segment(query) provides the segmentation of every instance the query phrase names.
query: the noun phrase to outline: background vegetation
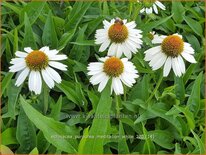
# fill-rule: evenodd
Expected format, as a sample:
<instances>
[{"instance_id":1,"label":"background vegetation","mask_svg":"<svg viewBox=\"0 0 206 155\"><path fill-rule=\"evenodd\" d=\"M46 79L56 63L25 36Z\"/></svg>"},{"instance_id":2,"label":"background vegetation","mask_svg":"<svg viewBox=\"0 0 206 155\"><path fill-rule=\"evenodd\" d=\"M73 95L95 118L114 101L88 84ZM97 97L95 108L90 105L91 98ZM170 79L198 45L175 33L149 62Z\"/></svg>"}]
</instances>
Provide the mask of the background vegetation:
<instances>
[{"instance_id":1,"label":"background vegetation","mask_svg":"<svg viewBox=\"0 0 206 155\"><path fill-rule=\"evenodd\" d=\"M33 2L15 1L13 2L2 2L1 31L1 58L2 62L1 83L1 111L2 153L33 153L50 154L73 153L117 153L124 154L128 153L179 154L204 154L205 150L205 125L204 72L204 50L205 42L204 31L205 13L204 2L163 2L166 7L166 11L162 11L157 15L138 14L142 6L136 2L43 2ZM143 31L144 41L142 48L131 60L135 65L140 75L135 85L131 90L127 88L125 94L115 99L110 94L108 85L102 94L97 92L97 87L90 84L86 68L89 62L96 61L98 57L105 56L106 52L98 53L99 46L94 45L94 36L96 29L101 28L103 19L109 20L118 17L130 21L135 20L138 28ZM64 63L68 66L68 71L61 74L63 81L52 90L44 89L41 95L37 96L28 91L28 87L26 82L20 87L14 87L15 75L8 72L9 63L15 52L29 46L36 50L46 45L54 49L58 49L69 57ZM195 57L198 63L194 64L186 64L187 69L185 75L177 79L172 72L158 84L161 70L154 72L143 59L145 50L153 46L148 36L151 31L166 35L177 33L181 34L186 42L190 43L195 50ZM102 119L98 118L93 118L94 114L99 115L116 114L115 101L120 102L120 114L126 117L115 117ZM81 138L81 135L87 136L110 135L118 138ZM123 137L131 135L135 137L127 139Z\"/></svg>"}]
</instances>

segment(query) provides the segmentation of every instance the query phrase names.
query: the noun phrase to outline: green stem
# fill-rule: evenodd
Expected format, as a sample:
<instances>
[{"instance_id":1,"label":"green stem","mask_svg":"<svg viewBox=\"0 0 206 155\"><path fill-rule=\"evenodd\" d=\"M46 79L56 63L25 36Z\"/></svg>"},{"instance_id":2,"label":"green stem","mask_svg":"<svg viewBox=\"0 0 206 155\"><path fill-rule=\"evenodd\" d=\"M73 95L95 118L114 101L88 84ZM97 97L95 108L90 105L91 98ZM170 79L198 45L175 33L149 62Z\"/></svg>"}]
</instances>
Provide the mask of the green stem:
<instances>
[{"instance_id":1,"label":"green stem","mask_svg":"<svg viewBox=\"0 0 206 155\"><path fill-rule=\"evenodd\" d=\"M48 102L49 94L49 90L45 83L43 84L43 88L44 100L43 98L44 102L44 113L45 115L48 109Z\"/></svg>"},{"instance_id":2,"label":"green stem","mask_svg":"<svg viewBox=\"0 0 206 155\"><path fill-rule=\"evenodd\" d=\"M124 88L124 101L126 101L126 85Z\"/></svg>"},{"instance_id":3,"label":"green stem","mask_svg":"<svg viewBox=\"0 0 206 155\"><path fill-rule=\"evenodd\" d=\"M119 102L118 97L115 93L115 97L116 107L116 113L118 117L120 113Z\"/></svg>"},{"instance_id":4,"label":"green stem","mask_svg":"<svg viewBox=\"0 0 206 155\"><path fill-rule=\"evenodd\" d=\"M159 79L154 90L146 102L147 103L151 102L150 101L153 97L157 91L163 79L163 74L161 71Z\"/></svg>"}]
</instances>

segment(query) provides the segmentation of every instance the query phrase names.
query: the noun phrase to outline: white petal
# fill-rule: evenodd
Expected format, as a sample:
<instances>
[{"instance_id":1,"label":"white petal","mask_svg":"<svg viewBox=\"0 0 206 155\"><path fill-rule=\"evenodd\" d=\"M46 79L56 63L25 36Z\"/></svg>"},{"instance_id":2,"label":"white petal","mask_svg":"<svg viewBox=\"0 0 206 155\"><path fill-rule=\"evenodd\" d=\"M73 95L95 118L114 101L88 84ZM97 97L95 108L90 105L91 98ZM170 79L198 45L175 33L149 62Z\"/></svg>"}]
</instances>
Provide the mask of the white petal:
<instances>
[{"instance_id":1,"label":"white petal","mask_svg":"<svg viewBox=\"0 0 206 155\"><path fill-rule=\"evenodd\" d=\"M45 69L47 73L52 79L58 83L62 83L60 82L62 81L60 76L55 70L50 67L48 67Z\"/></svg>"},{"instance_id":2,"label":"white petal","mask_svg":"<svg viewBox=\"0 0 206 155\"><path fill-rule=\"evenodd\" d=\"M33 91L35 86L34 87L34 83L35 79L34 80L35 76L35 71L31 71L29 76L28 87L29 85L29 90L32 91Z\"/></svg>"},{"instance_id":3,"label":"white petal","mask_svg":"<svg viewBox=\"0 0 206 155\"><path fill-rule=\"evenodd\" d=\"M20 74L17 79L17 80L15 84L17 87L21 85L25 80L29 73L29 69L27 68L25 68Z\"/></svg>"},{"instance_id":4,"label":"white petal","mask_svg":"<svg viewBox=\"0 0 206 155\"><path fill-rule=\"evenodd\" d=\"M23 62L20 62L9 67L10 71L9 69L9 72L17 72L24 69L25 67L26 69L26 65L25 61L21 61Z\"/></svg>"},{"instance_id":5,"label":"white petal","mask_svg":"<svg viewBox=\"0 0 206 155\"><path fill-rule=\"evenodd\" d=\"M113 88L116 95L124 94L123 93L123 87L121 82L119 78L113 78L112 81Z\"/></svg>"},{"instance_id":6,"label":"white petal","mask_svg":"<svg viewBox=\"0 0 206 155\"><path fill-rule=\"evenodd\" d=\"M140 10L140 13L143 13L145 10L145 8L144 8Z\"/></svg>"},{"instance_id":7,"label":"white petal","mask_svg":"<svg viewBox=\"0 0 206 155\"><path fill-rule=\"evenodd\" d=\"M165 7L161 2L157 1L154 3L161 8L163 10L167 9Z\"/></svg>"},{"instance_id":8,"label":"white petal","mask_svg":"<svg viewBox=\"0 0 206 155\"><path fill-rule=\"evenodd\" d=\"M152 7L148 8L148 14L151 14L152 12Z\"/></svg>"},{"instance_id":9,"label":"white petal","mask_svg":"<svg viewBox=\"0 0 206 155\"><path fill-rule=\"evenodd\" d=\"M106 40L105 41L102 45L101 45L99 50L100 52L105 51L105 49L109 46L110 42L110 40L108 39Z\"/></svg>"},{"instance_id":10,"label":"white petal","mask_svg":"<svg viewBox=\"0 0 206 155\"><path fill-rule=\"evenodd\" d=\"M23 58L15 58L11 59L10 63L13 64L17 64L23 62L21 61L25 61L25 59Z\"/></svg>"},{"instance_id":11,"label":"white petal","mask_svg":"<svg viewBox=\"0 0 206 155\"><path fill-rule=\"evenodd\" d=\"M185 59L191 63L196 63L196 61L193 55L191 55L188 53L183 51L181 54Z\"/></svg>"},{"instance_id":12,"label":"white petal","mask_svg":"<svg viewBox=\"0 0 206 155\"><path fill-rule=\"evenodd\" d=\"M181 74L178 63L176 59L177 58L172 58L172 67L175 74L175 75L179 77Z\"/></svg>"},{"instance_id":13,"label":"white petal","mask_svg":"<svg viewBox=\"0 0 206 155\"><path fill-rule=\"evenodd\" d=\"M122 55L122 45L121 44L117 44L117 46L116 57L120 58Z\"/></svg>"},{"instance_id":14,"label":"white petal","mask_svg":"<svg viewBox=\"0 0 206 155\"><path fill-rule=\"evenodd\" d=\"M67 59L67 56L63 54L58 54L60 55L49 55L49 60L63 60Z\"/></svg>"},{"instance_id":15,"label":"white petal","mask_svg":"<svg viewBox=\"0 0 206 155\"><path fill-rule=\"evenodd\" d=\"M61 63L53 61L49 61L49 65L60 70L66 71L68 69L66 68L67 66Z\"/></svg>"},{"instance_id":16,"label":"white petal","mask_svg":"<svg viewBox=\"0 0 206 155\"><path fill-rule=\"evenodd\" d=\"M36 86L34 91L36 94L40 94L41 92L42 85L42 81L41 76L39 71L36 72L36 77L35 86Z\"/></svg>"},{"instance_id":17,"label":"white petal","mask_svg":"<svg viewBox=\"0 0 206 155\"><path fill-rule=\"evenodd\" d=\"M160 35L154 35L154 37L152 41L153 44L159 44L163 42L163 41L167 36L162 35L158 36Z\"/></svg>"},{"instance_id":18,"label":"white petal","mask_svg":"<svg viewBox=\"0 0 206 155\"><path fill-rule=\"evenodd\" d=\"M40 49L39 50L39 51L46 52L46 53L49 52L49 47L47 46L45 46Z\"/></svg>"},{"instance_id":19,"label":"white petal","mask_svg":"<svg viewBox=\"0 0 206 155\"><path fill-rule=\"evenodd\" d=\"M158 10L156 5L154 4L153 3L153 8L155 13L158 14Z\"/></svg>"},{"instance_id":20,"label":"white petal","mask_svg":"<svg viewBox=\"0 0 206 155\"><path fill-rule=\"evenodd\" d=\"M59 53L59 50L53 49L54 50L49 50L49 52L51 55L55 55Z\"/></svg>"},{"instance_id":21,"label":"white petal","mask_svg":"<svg viewBox=\"0 0 206 155\"><path fill-rule=\"evenodd\" d=\"M28 53L29 53L35 50L31 49L31 47L25 47L24 50L25 51Z\"/></svg>"},{"instance_id":22,"label":"white petal","mask_svg":"<svg viewBox=\"0 0 206 155\"><path fill-rule=\"evenodd\" d=\"M109 22L106 20L104 20L103 23L105 27L105 28L109 28L111 26L110 22Z\"/></svg>"},{"instance_id":23,"label":"white petal","mask_svg":"<svg viewBox=\"0 0 206 155\"><path fill-rule=\"evenodd\" d=\"M42 72L41 70L42 76L45 82L50 89L52 89L54 86L55 85L53 79L47 74L46 70L42 70Z\"/></svg>"},{"instance_id":24,"label":"white petal","mask_svg":"<svg viewBox=\"0 0 206 155\"><path fill-rule=\"evenodd\" d=\"M164 77L168 76L169 73L171 69L172 63L171 57L168 57L165 63L163 71L163 75Z\"/></svg>"},{"instance_id":25,"label":"white petal","mask_svg":"<svg viewBox=\"0 0 206 155\"><path fill-rule=\"evenodd\" d=\"M98 90L100 93L105 87L109 79L109 77L107 75L104 80L103 79L99 85Z\"/></svg>"},{"instance_id":26,"label":"white petal","mask_svg":"<svg viewBox=\"0 0 206 155\"><path fill-rule=\"evenodd\" d=\"M24 58L28 55L27 53L19 51L18 50L15 54L17 57Z\"/></svg>"},{"instance_id":27,"label":"white petal","mask_svg":"<svg viewBox=\"0 0 206 155\"><path fill-rule=\"evenodd\" d=\"M102 72L99 74L94 75L90 78L90 82L94 85L98 84L105 79L107 75L103 72Z\"/></svg>"},{"instance_id":28,"label":"white petal","mask_svg":"<svg viewBox=\"0 0 206 155\"><path fill-rule=\"evenodd\" d=\"M189 43L185 43L184 41L184 52L186 52L190 54L194 54L194 50Z\"/></svg>"},{"instance_id":29,"label":"white petal","mask_svg":"<svg viewBox=\"0 0 206 155\"><path fill-rule=\"evenodd\" d=\"M177 58L178 60L180 69L183 74L185 73L185 64L181 56L178 56Z\"/></svg>"},{"instance_id":30,"label":"white petal","mask_svg":"<svg viewBox=\"0 0 206 155\"><path fill-rule=\"evenodd\" d=\"M132 29L136 27L136 23L133 21L125 24L127 28L128 28Z\"/></svg>"},{"instance_id":31,"label":"white petal","mask_svg":"<svg viewBox=\"0 0 206 155\"><path fill-rule=\"evenodd\" d=\"M162 57L158 60L157 61L152 67L153 70L157 70L158 69L162 66L163 66L167 58L168 57L164 54L162 54Z\"/></svg>"},{"instance_id":32,"label":"white petal","mask_svg":"<svg viewBox=\"0 0 206 155\"><path fill-rule=\"evenodd\" d=\"M160 59L165 55L161 52L158 52L158 53L154 55L154 56L149 63L150 66L153 67L159 59Z\"/></svg>"},{"instance_id":33,"label":"white petal","mask_svg":"<svg viewBox=\"0 0 206 155\"><path fill-rule=\"evenodd\" d=\"M125 44L123 44L122 47L124 49L122 49L125 56L129 59L131 59L132 55L132 54L128 48L127 48Z\"/></svg>"},{"instance_id":34,"label":"white petal","mask_svg":"<svg viewBox=\"0 0 206 155\"><path fill-rule=\"evenodd\" d=\"M108 56L114 56L116 52L117 48L117 44L116 43L112 43L110 47L109 48L108 52Z\"/></svg>"}]
</instances>

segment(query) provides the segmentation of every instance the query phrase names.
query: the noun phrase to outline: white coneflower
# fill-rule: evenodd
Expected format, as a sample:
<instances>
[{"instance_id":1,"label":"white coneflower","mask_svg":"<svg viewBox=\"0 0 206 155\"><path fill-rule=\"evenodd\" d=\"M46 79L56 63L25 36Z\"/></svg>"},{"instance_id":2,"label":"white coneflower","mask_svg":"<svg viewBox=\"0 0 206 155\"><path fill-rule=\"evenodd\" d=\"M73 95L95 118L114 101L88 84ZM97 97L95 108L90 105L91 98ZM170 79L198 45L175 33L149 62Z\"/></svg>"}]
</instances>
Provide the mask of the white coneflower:
<instances>
[{"instance_id":1,"label":"white coneflower","mask_svg":"<svg viewBox=\"0 0 206 155\"><path fill-rule=\"evenodd\" d=\"M108 56L112 56L121 57L122 54L124 53L125 56L130 59L132 57L132 53L136 53L137 51L137 49L141 48L142 40L141 41L142 35L139 33L142 33L142 31L137 29L135 29L136 25L135 21L127 22L127 20L122 20L118 18L115 19L113 19L109 22L105 20L103 21L104 27L104 29L100 29L96 31L95 38L96 38L95 43L97 44L101 44L99 51L101 52L104 51L109 47L108 54Z\"/></svg>"},{"instance_id":2,"label":"white coneflower","mask_svg":"<svg viewBox=\"0 0 206 155\"><path fill-rule=\"evenodd\" d=\"M18 77L15 84L16 86L20 86L25 80L28 75L29 77L28 82L29 90L35 92L35 94L39 94L41 93L42 83L42 77L45 82L48 86L49 88L53 88L55 84L54 85L54 81L58 83L61 83L61 78L59 74L52 68L55 68L64 71L68 70L66 68L67 66L61 63L60 63L56 61L67 59L67 56L63 54L58 54L59 51L54 49L55 50L49 50L49 47L44 47L38 50L33 50L29 47L24 48L25 52L18 51L14 54L19 58L13 58L10 63L13 65L9 67L9 72L18 72Z\"/></svg>"},{"instance_id":3,"label":"white coneflower","mask_svg":"<svg viewBox=\"0 0 206 155\"><path fill-rule=\"evenodd\" d=\"M165 6L160 2L156 0L142 0L142 5L143 3L144 8L140 10L140 13L146 12L146 14L150 14L153 13L153 9L155 13L158 14L158 8L156 7L158 7L163 10L166 10Z\"/></svg>"},{"instance_id":4,"label":"white coneflower","mask_svg":"<svg viewBox=\"0 0 206 155\"><path fill-rule=\"evenodd\" d=\"M105 87L107 83L110 78L112 79L111 89L111 93L114 91L116 95L123 94L123 88L122 81L126 86L131 87L132 87L135 82L135 78L138 78L137 69L136 71L135 67L132 62L131 62L127 60L129 59L125 58L120 59L116 57L105 57L98 59L102 62L96 62L90 63L87 69L89 70L88 75L91 75L90 82L94 85L95 85L99 84L98 91L101 92Z\"/></svg>"},{"instance_id":5,"label":"white coneflower","mask_svg":"<svg viewBox=\"0 0 206 155\"><path fill-rule=\"evenodd\" d=\"M194 54L194 50L189 43L187 43L182 40L182 36L177 34L172 34L174 35L164 36L160 36L158 39L157 35L154 41L153 39L153 42L162 44L160 45L149 49L144 53L146 54L144 60L146 61L150 61L149 64L152 68L153 70L157 70L158 69L162 66L164 65L163 72L163 76L167 76L172 68L176 76L180 76L185 73L185 64L182 58L182 57L186 60L191 63L196 63L196 61L193 55Z\"/></svg>"}]
</instances>

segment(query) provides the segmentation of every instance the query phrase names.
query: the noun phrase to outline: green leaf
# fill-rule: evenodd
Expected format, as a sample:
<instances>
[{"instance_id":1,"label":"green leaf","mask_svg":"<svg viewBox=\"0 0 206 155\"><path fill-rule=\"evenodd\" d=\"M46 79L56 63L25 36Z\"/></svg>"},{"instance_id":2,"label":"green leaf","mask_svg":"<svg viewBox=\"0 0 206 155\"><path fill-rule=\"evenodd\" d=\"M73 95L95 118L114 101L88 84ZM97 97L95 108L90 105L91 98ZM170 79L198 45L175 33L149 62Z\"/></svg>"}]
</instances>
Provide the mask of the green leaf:
<instances>
[{"instance_id":1,"label":"green leaf","mask_svg":"<svg viewBox=\"0 0 206 155\"><path fill-rule=\"evenodd\" d=\"M32 2L27 3L27 5L21 10L20 17L20 22L21 24L24 20L25 22L25 12L28 15L31 26L37 19L41 14L43 10L46 3L46 1L39 2L35 1L34 1Z\"/></svg>"},{"instance_id":2,"label":"green leaf","mask_svg":"<svg viewBox=\"0 0 206 155\"><path fill-rule=\"evenodd\" d=\"M131 93L130 91L129 98L130 100L134 100L138 98L139 99L143 100L144 101L148 99L149 95L149 87L150 79L148 75L146 75L142 77L144 78L133 87Z\"/></svg>"},{"instance_id":3,"label":"green leaf","mask_svg":"<svg viewBox=\"0 0 206 155\"><path fill-rule=\"evenodd\" d=\"M201 37L203 36L203 31L200 23L197 21L193 19L188 16L183 16L183 17L185 21L197 35Z\"/></svg>"},{"instance_id":4,"label":"green leaf","mask_svg":"<svg viewBox=\"0 0 206 155\"><path fill-rule=\"evenodd\" d=\"M2 145L1 145L0 149L0 153L3 155L9 154L7 155L13 155L14 154L10 149L9 147Z\"/></svg>"},{"instance_id":5,"label":"green leaf","mask_svg":"<svg viewBox=\"0 0 206 155\"><path fill-rule=\"evenodd\" d=\"M88 138L89 134L89 127L85 128L87 129L84 129L83 135L78 147L78 153L81 154L83 153L84 145L85 147L86 139Z\"/></svg>"},{"instance_id":6,"label":"green leaf","mask_svg":"<svg viewBox=\"0 0 206 155\"><path fill-rule=\"evenodd\" d=\"M118 154L127 154L131 153L129 152L129 148L128 148L126 140L125 135L124 129L121 120L119 123L119 133L118 148Z\"/></svg>"},{"instance_id":7,"label":"green leaf","mask_svg":"<svg viewBox=\"0 0 206 155\"><path fill-rule=\"evenodd\" d=\"M43 132L42 131L38 131L40 132L37 134L37 148L39 152L40 153L45 154L45 153L49 147L50 145L50 144L44 136Z\"/></svg>"},{"instance_id":8,"label":"green leaf","mask_svg":"<svg viewBox=\"0 0 206 155\"><path fill-rule=\"evenodd\" d=\"M16 137L20 145L20 146L17 151L19 153L29 153L32 149L36 147L36 134L34 126L30 120L29 120L22 107L20 109L20 113L18 118L17 125Z\"/></svg>"},{"instance_id":9,"label":"green leaf","mask_svg":"<svg viewBox=\"0 0 206 155\"><path fill-rule=\"evenodd\" d=\"M47 19L43 30L42 41L43 44L55 49L56 47L57 49L58 40L56 32L54 23L52 17L52 12L50 11L47 17Z\"/></svg>"},{"instance_id":10,"label":"green leaf","mask_svg":"<svg viewBox=\"0 0 206 155\"><path fill-rule=\"evenodd\" d=\"M60 117L60 115L62 104L62 96L60 96L57 102L52 108L52 110L50 114L51 117L55 119L53 120L57 120L58 121Z\"/></svg>"},{"instance_id":11,"label":"green leaf","mask_svg":"<svg viewBox=\"0 0 206 155\"><path fill-rule=\"evenodd\" d=\"M36 127L40 129L43 133L48 142L49 142L59 149L68 153L76 153L77 143L76 145L76 140L71 138L67 139L62 138L62 137L67 136L71 136L78 135L77 130L60 122L54 120L54 119L44 116L36 110L30 105L25 100L21 95L20 97L20 102L25 112L29 119L33 122Z\"/></svg>"},{"instance_id":12,"label":"green leaf","mask_svg":"<svg viewBox=\"0 0 206 155\"><path fill-rule=\"evenodd\" d=\"M176 143L175 146L175 150L174 154L181 154L182 152L181 153L181 148L179 143Z\"/></svg>"},{"instance_id":13,"label":"green leaf","mask_svg":"<svg viewBox=\"0 0 206 155\"><path fill-rule=\"evenodd\" d=\"M192 130L191 129L192 134L193 134L195 139L197 142L199 149L198 147L199 150L200 155L201 154L205 154L205 146L197 134Z\"/></svg>"},{"instance_id":14,"label":"green leaf","mask_svg":"<svg viewBox=\"0 0 206 155\"><path fill-rule=\"evenodd\" d=\"M190 111L189 111L188 107L183 108L179 106L174 105L174 107L184 114L187 120L189 128L193 130L195 127L195 122L193 113Z\"/></svg>"},{"instance_id":15,"label":"green leaf","mask_svg":"<svg viewBox=\"0 0 206 155\"><path fill-rule=\"evenodd\" d=\"M68 17L68 21L69 20L66 24L65 27L67 31L71 30L72 29L76 29L78 25L82 19L84 15L88 9L89 7L93 2L89 2L85 3L81 2L75 2L74 6Z\"/></svg>"},{"instance_id":16,"label":"green leaf","mask_svg":"<svg viewBox=\"0 0 206 155\"><path fill-rule=\"evenodd\" d=\"M24 21L25 27L24 32L25 32L23 41L22 46L23 47L31 47L33 49L37 49L37 47L34 37L33 31L31 26L30 23L29 19L26 13L25 14Z\"/></svg>"},{"instance_id":17,"label":"green leaf","mask_svg":"<svg viewBox=\"0 0 206 155\"><path fill-rule=\"evenodd\" d=\"M80 103L78 101L78 97L74 89L71 84L71 83L64 81L62 81L61 84L56 84L57 87L63 92L64 92L68 99L77 104Z\"/></svg>"},{"instance_id":18,"label":"green leaf","mask_svg":"<svg viewBox=\"0 0 206 155\"><path fill-rule=\"evenodd\" d=\"M2 1L2 6L4 6L12 10L17 14L19 15L21 11L21 7L19 7L16 5L12 3L4 1L3 3Z\"/></svg>"},{"instance_id":19,"label":"green leaf","mask_svg":"<svg viewBox=\"0 0 206 155\"><path fill-rule=\"evenodd\" d=\"M7 87L8 101L8 112L2 116L3 118L10 117L15 120L16 112L16 104L18 100L19 94L21 92L22 86L18 87L17 88L14 84L14 81L11 81L9 86Z\"/></svg>"},{"instance_id":20,"label":"green leaf","mask_svg":"<svg viewBox=\"0 0 206 155\"><path fill-rule=\"evenodd\" d=\"M91 136L94 138L87 138L84 146L82 146L83 148L81 153L84 154L103 154L103 151L104 139L97 136L103 136L107 133L108 125L110 121L110 117L109 117L112 100L110 96L111 86L109 82L106 87L103 91L99 102L96 111L95 116L96 116L93 121L91 128L89 131L89 136Z\"/></svg>"},{"instance_id":21,"label":"green leaf","mask_svg":"<svg viewBox=\"0 0 206 155\"><path fill-rule=\"evenodd\" d=\"M193 85L192 91L189 98L187 102L187 106L189 107L190 111L194 113L194 116L196 116L200 108L200 91L202 79L202 72L201 72L196 79Z\"/></svg>"},{"instance_id":22,"label":"green leaf","mask_svg":"<svg viewBox=\"0 0 206 155\"><path fill-rule=\"evenodd\" d=\"M10 61L12 57L12 54L10 46L9 40L7 37L6 42L6 51L5 49L6 54L6 58L7 62L11 62Z\"/></svg>"},{"instance_id":23,"label":"green leaf","mask_svg":"<svg viewBox=\"0 0 206 155\"><path fill-rule=\"evenodd\" d=\"M38 149L36 147L28 154L31 155L35 154L38 155L39 154Z\"/></svg>"},{"instance_id":24,"label":"green leaf","mask_svg":"<svg viewBox=\"0 0 206 155\"><path fill-rule=\"evenodd\" d=\"M0 96L1 98L2 94L4 94L5 91L8 86L9 85L12 78L14 74L14 73L13 73L10 72L6 74L1 83L1 91Z\"/></svg>"},{"instance_id":25,"label":"green leaf","mask_svg":"<svg viewBox=\"0 0 206 155\"><path fill-rule=\"evenodd\" d=\"M61 38L60 39L58 46L58 50L62 50L68 43L72 38L75 32L75 29L71 29L71 30L63 34Z\"/></svg>"},{"instance_id":26,"label":"green leaf","mask_svg":"<svg viewBox=\"0 0 206 155\"><path fill-rule=\"evenodd\" d=\"M16 128L7 128L1 135L1 140L3 141L1 141L3 145L18 144L18 142L16 138Z\"/></svg>"},{"instance_id":27,"label":"green leaf","mask_svg":"<svg viewBox=\"0 0 206 155\"><path fill-rule=\"evenodd\" d=\"M143 134L145 142L142 149L142 153L147 154L152 154L156 152L155 150L156 150L154 143L153 143L151 138L148 133L148 132L142 123L143 133Z\"/></svg>"},{"instance_id":28,"label":"green leaf","mask_svg":"<svg viewBox=\"0 0 206 155\"><path fill-rule=\"evenodd\" d=\"M179 99L182 103L184 101L185 97L185 89L183 79L182 77L175 77L175 93L177 97L177 99Z\"/></svg>"},{"instance_id":29,"label":"green leaf","mask_svg":"<svg viewBox=\"0 0 206 155\"><path fill-rule=\"evenodd\" d=\"M164 23L174 15L172 13L172 15L165 18L161 18L161 19L156 21L145 23L147 24L142 24L140 28L142 30L146 33L147 32L153 31L151 30L154 28L155 28L163 23Z\"/></svg>"},{"instance_id":30,"label":"green leaf","mask_svg":"<svg viewBox=\"0 0 206 155\"><path fill-rule=\"evenodd\" d=\"M182 23L183 19L183 15L185 14L185 10L181 2L176 1L172 1L172 13L174 14L173 18L176 23Z\"/></svg>"},{"instance_id":31,"label":"green leaf","mask_svg":"<svg viewBox=\"0 0 206 155\"><path fill-rule=\"evenodd\" d=\"M95 45L94 40L81 40L83 41L70 42L70 44L72 44L82 46L96 46L96 43Z\"/></svg>"},{"instance_id":32,"label":"green leaf","mask_svg":"<svg viewBox=\"0 0 206 155\"><path fill-rule=\"evenodd\" d=\"M151 131L148 131L148 135L151 135L153 138L150 139L160 146L166 149L173 149L174 147L174 146L173 142L174 138L169 131L165 130L155 130Z\"/></svg>"}]
</instances>

